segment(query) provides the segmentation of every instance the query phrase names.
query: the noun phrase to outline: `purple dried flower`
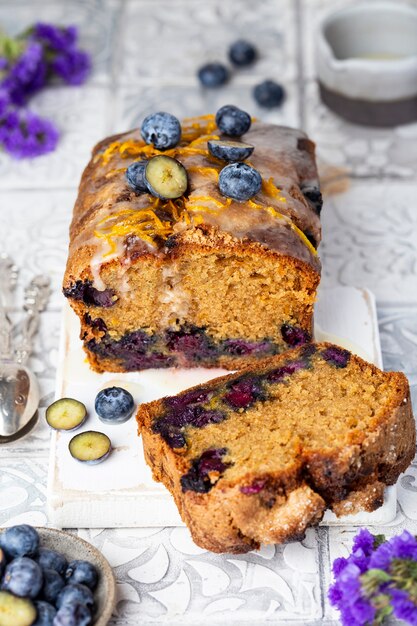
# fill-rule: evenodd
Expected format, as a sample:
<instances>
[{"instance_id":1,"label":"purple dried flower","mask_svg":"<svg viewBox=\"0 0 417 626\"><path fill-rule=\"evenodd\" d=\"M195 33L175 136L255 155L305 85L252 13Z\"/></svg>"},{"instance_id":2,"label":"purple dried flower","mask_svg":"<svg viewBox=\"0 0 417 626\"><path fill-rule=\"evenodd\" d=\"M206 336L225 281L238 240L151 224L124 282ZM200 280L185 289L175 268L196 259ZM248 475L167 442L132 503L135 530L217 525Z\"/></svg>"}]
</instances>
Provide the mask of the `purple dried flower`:
<instances>
[{"instance_id":1,"label":"purple dried flower","mask_svg":"<svg viewBox=\"0 0 417 626\"><path fill-rule=\"evenodd\" d=\"M355 536L352 553L346 558L336 559L333 565L334 581L329 590L329 602L338 608L341 614L341 621L344 626L368 626L374 623L381 624L385 617L392 615L408 623L417 625L417 594L416 590L417 574L417 538L407 531L386 541L384 535L373 536L367 529L363 529Z\"/></svg>"},{"instance_id":2,"label":"purple dried flower","mask_svg":"<svg viewBox=\"0 0 417 626\"><path fill-rule=\"evenodd\" d=\"M374 548L375 537L366 528L362 528L354 538L353 545L353 552L359 549L363 550L363 552L366 556L370 556Z\"/></svg>"},{"instance_id":3,"label":"purple dried flower","mask_svg":"<svg viewBox=\"0 0 417 626\"><path fill-rule=\"evenodd\" d=\"M48 120L44 119L29 111L24 111L17 113L17 111L11 111L8 116L0 124L0 138L6 151L13 156L18 159L22 158L35 157L49 152L55 149L59 135L58 131L54 125Z\"/></svg>"},{"instance_id":4,"label":"purple dried flower","mask_svg":"<svg viewBox=\"0 0 417 626\"><path fill-rule=\"evenodd\" d=\"M5 116L10 105L10 97L7 91L8 90L0 89L0 121Z\"/></svg>"},{"instance_id":5,"label":"purple dried flower","mask_svg":"<svg viewBox=\"0 0 417 626\"><path fill-rule=\"evenodd\" d=\"M404 620L408 623L413 625L417 625L417 606L411 599L408 593L401 589L392 588L390 591L391 601L395 617Z\"/></svg>"},{"instance_id":6,"label":"purple dried flower","mask_svg":"<svg viewBox=\"0 0 417 626\"><path fill-rule=\"evenodd\" d=\"M379 546L371 556L369 563L369 567L373 569L379 569L387 571L391 562L393 555L392 546L390 542L385 542Z\"/></svg>"},{"instance_id":7,"label":"purple dried flower","mask_svg":"<svg viewBox=\"0 0 417 626\"><path fill-rule=\"evenodd\" d=\"M91 68L91 62L88 54L80 50L73 48L71 48L56 55L51 64L51 70L63 79L65 83L72 85L80 85L84 83L90 72Z\"/></svg>"},{"instance_id":8,"label":"purple dried flower","mask_svg":"<svg viewBox=\"0 0 417 626\"><path fill-rule=\"evenodd\" d=\"M33 28L31 34L33 39L40 40L42 44L56 51L64 51L76 44L78 36L78 30L76 26L60 27L51 24L43 23L37 23Z\"/></svg>"},{"instance_id":9,"label":"purple dried flower","mask_svg":"<svg viewBox=\"0 0 417 626\"><path fill-rule=\"evenodd\" d=\"M18 59L13 63L9 64L7 72L1 82L0 87L8 91L11 102L20 106L26 103L28 97L41 89L46 84L46 65L43 56L43 50L41 45L36 42L30 41Z\"/></svg>"},{"instance_id":10,"label":"purple dried flower","mask_svg":"<svg viewBox=\"0 0 417 626\"><path fill-rule=\"evenodd\" d=\"M409 559L417 560L417 540L412 534L405 529L401 534L390 539L390 543L392 547L392 553L394 558Z\"/></svg>"}]
</instances>

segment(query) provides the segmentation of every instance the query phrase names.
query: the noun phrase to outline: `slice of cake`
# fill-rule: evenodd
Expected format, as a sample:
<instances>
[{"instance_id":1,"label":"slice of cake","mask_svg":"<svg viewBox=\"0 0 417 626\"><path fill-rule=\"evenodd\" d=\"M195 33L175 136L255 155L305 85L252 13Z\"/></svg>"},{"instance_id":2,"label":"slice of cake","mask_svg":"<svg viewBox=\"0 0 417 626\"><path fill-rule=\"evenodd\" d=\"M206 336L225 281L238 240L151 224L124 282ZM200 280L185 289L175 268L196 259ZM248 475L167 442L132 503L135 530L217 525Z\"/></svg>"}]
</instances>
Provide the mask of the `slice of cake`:
<instances>
[{"instance_id":1,"label":"slice of cake","mask_svg":"<svg viewBox=\"0 0 417 626\"><path fill-rule=\"evenodd\" d=\"M326 508L331 508L338 516L364 510L371 511L382 505L384 486L393 484L410 463L415 453L415 426L412 414L407 378L401 373L384 372L337 346L323 343L301 346L232 375L219 378L171 397L145 404L139 408L137 419L147 462L152 469L154 479L163 483L173 495L181 515L197 544L215 552L241 553L256 548L262 543L280 543L302 538L306 528L319 522Z\"/></svg>"},{"instance_id":2,"label":"slice of cake","mask_svg":"<svg viewBox=\"0 0 417 626\"><path fill-rule=\"evenodd\" d=\"M221 366L233 370L311 339L313 305L320 276L320 264L316 250L320 240L321 198L314 157L314 145L302 131L249 120L250 129L238 138L224 135L218 124L232 134L233 126L222 125L223 117L210 115L186 120L177 125L164 113L158 113L136 130L104 140L96 148L82 178L71 226L69 256L64 281L64 293L81 322L81 334L91 367L98 371L129 371L157 367ZM171 121L165 135L159 132L160 119ZM248 124L238 127L241 134Z\"/></svg>"}]
</instances>

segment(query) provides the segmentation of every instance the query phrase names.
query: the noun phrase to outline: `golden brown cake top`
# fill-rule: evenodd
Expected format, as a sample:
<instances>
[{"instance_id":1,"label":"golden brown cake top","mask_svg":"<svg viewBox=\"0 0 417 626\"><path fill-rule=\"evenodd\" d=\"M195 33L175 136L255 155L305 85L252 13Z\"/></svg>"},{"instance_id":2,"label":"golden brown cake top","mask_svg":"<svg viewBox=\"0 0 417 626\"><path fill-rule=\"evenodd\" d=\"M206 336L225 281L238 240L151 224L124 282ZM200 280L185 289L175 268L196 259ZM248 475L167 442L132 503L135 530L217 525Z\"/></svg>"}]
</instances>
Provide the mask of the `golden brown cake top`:
<instances>
[{"instance_id":1,"label":"golden brown cake top","mask_svg":"<svg viewBox=\"0 0 417 626\"><path fill-rule=\"evenodd\" d=\"M219 173L225 164L210 154L207 147L207 140L222 138L212 115L183 119L181 141L176 147L162 152L144 142L138 129L104 140L94 149L92 158L82 177L71 229L70 255L78 254L81 248L88 251L92 277L97 279L101 265L116 259L126 263L144 253L167 254L174 239L198 231L196 240L201 241L201 227L206 226L213 233L226 233L236 240L247 240L261 244L264 248L296 258L309 264L317 270L319 266L316 248L320 240L320 222L317 208L302 190L319 191L313 144L302 131L255 121L242 139L256 148L248 161L262 176L261 191L245 203L227 198L220 193L218 185ZM129 187L125 175L127 167L136 160L146 159L159 154L175 157L183 164L187 171L189 182L187 194L175 200L162 200L147 193L138 194Z\"/></svg>"}]
</instances>

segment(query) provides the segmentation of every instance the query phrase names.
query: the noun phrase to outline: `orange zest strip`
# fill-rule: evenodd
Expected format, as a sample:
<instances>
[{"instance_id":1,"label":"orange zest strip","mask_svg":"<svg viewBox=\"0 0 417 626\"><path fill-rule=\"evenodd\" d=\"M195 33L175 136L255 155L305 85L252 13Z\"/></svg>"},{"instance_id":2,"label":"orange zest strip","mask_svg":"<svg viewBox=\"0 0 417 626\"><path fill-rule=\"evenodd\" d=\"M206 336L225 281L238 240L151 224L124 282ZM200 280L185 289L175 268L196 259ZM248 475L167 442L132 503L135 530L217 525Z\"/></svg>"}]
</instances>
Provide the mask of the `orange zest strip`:
<instances>
[{"instance_id":1,"label":"orange zest strip","mask_svg":"<svg viewBox=\"0 0 417 626\"><path fill-rule=\"evenodd\" d=\"M267 180L263 179L262 182L262 189L265 194L272 197L278 197L281 192L276 186L273 181L272 177Z\"/></svg>"},{"instance_id":2,"label":"orange zest strip","mask_svg":"<svg viewBox=\"0 0 417 626\"><path fill-rule=\"evenodd\" d=\"M187 171L193 173L193 172L202 174L203 175L208 175L213 174L215 177L217 181L219 174L219 173L217 169L211 167L193 166L189 166L188 168L187 166Z\"/></svg>"}]
</instances>

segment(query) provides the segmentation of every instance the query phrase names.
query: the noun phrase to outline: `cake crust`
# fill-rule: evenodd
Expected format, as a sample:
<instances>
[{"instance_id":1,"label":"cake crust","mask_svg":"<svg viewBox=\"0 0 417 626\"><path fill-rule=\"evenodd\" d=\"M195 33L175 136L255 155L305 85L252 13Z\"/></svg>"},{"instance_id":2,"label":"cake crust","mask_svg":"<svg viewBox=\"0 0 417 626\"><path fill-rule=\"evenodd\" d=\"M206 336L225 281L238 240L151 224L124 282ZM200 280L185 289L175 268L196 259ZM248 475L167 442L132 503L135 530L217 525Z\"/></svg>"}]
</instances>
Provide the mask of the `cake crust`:
<instances>
[{"instance_id":1,"label":"cake crust","mask_svg":"<svg viewBox=\"0 0 417 626\"><path fill-rule=\"evenodd\" d=\"M407 468L415 454L415 427L412 413L407 378L401 373L385 372L351 354L350 363L366 377L380 381L390 391L376 420L369 419L367 430L350 428L348 443L338 444L330 439L319 448L302 441L296 442L290 459L284 465L262 471L249 467L242 476L230 475L227 469L206 494L182 488L184 475L190 472L190 460L187 449L174 450L155 429L154 424L164 411L164 399L141 405L137 415L139 433L142 437L145 459L152 470L154 479L163 483L173 496L182 518L189 528L195 543L214 552L242 553L258 547L262 543L280 543L301 539L307 527L318 524L327 508L332 509L337 515L352 514L362 510L372 511L382 505L384 487L395 483L400 473ZM270 358L262 364L193 388L184 393L201 390L217 389L265 367L278 367L292 359L299 359L301 348ZM187 431L192 448L195 429ZM331 344L317 344L317 350L325 350ZM225 435L224 446L229 445ZM248 433L248 446L252 436Z\"/></svg>"}]
</instances>

